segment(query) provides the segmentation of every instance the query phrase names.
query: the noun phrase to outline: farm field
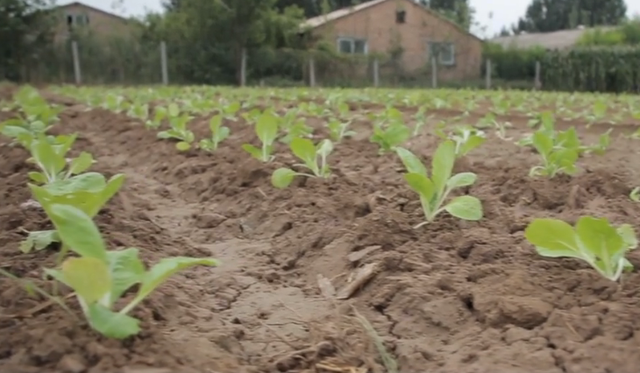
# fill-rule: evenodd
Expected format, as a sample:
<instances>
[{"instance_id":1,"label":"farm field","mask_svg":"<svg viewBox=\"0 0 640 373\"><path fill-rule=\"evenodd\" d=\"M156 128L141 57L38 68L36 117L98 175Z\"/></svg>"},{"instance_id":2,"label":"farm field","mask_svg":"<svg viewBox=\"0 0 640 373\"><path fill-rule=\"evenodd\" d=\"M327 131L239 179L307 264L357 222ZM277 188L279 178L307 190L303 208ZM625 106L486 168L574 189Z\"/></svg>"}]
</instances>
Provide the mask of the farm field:
<instances>
[{"instance_id":1,"label":"farm field","mask_svg":"<svg viewBox=\"0 0 640 373\"><path fill-rule=\"evenodd\" d=\"M640 185L640 97L530 92L255 89L196 87L114 88L49 87L38 91L25 87L1 90L0 197L0 370L10 372L92 372L162 373L175 372L294 372L339 373L396 372L480 373L496 371L562 373L636 372L640 362L640 257L630 236L640 230L640 204L633 189ZM599 258L600 272L583 259L541 256L525 232L550 245L566 239L557 223L535 233L531 222L552 218L573 224L588 216L605 219L619 230L609 231L591 220L591 237L607 237L589 247ZM133 262L110 262L110 277L100 277L103 253L96 249L92 219L110 250L135 247L147 267L167 257L191 257L176 264L177 273L168 270L126 318L120 311L148 284L145 276L129 283ZM463 173L441 207L465 195L426 223L420 195L412 187L428 189L449 176L428 176L452 163L454 174ZM59 181L91 171L123 184L111 194L88 184ZM76 297L98 304L108 290L117 293L111 308L83 310ZM43 275L71 255L86 260L65 261L57 275L76 286L61 286ZM82 171L65 173L50 160L60 158ZM90 208L76 200L95 195L107 196ZM536 146L551 141L546 166ZM131 318L140 320L140 333L131 333ZM104 289L101 284L113 281L122 290ZM423 177L417 159L429 170ZM317 145L310 152L303 138ZM309 154L310 159L300 160L294 154ZM63 136L78 134L72 144ZM74 254L60 257L61 248ZM59 157L66 143L70 152ZM616 271L628 266L619 279Z\"/></svg>"}]
</instances>

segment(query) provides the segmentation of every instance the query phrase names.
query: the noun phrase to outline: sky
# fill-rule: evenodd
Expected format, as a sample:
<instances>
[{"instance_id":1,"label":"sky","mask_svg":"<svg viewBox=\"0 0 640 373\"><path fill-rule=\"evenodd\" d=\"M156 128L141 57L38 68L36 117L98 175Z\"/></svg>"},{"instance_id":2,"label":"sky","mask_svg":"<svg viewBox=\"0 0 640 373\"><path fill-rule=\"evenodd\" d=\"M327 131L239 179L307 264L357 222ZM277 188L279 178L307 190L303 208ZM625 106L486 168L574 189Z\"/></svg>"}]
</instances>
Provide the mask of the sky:
<instances>
[{"instance_id":1,"label":"sky","mask_svg":"<svg viewBox=\"0 0 640 373\"><path fill-rule=\"evenodd\" d=\"M476 9L476 19L484 29L476 27L471 31L481 37L491 37L500 31L503 26L508 26L516 22L525 12L530 0L470 0L470 4ZM161 0L79 0L82 2L100 9L127 16L132 15L143 15L147 10L156 11L161 10ZM635 14L640 14L640 0L627 0L628 16L632 16ZM65 4L73 1L71 0L58 0L57 4Z\"/></svg>"}]
</instances>

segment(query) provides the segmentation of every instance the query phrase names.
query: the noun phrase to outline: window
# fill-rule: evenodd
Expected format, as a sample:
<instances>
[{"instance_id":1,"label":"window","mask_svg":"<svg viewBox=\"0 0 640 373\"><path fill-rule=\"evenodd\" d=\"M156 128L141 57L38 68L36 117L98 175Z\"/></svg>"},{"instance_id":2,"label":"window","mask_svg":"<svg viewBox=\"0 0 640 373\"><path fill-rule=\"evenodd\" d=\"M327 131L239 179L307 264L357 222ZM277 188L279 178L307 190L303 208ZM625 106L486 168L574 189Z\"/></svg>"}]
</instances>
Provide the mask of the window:
<instances>
[{"instance_id":1,"label":"window","mask_svg":"<svg viewBox=\"0 0 640 373\"><path fill-rule=\"evenodd\" d=\"M435 57L439 65L451 66L455 65L455 47L453 43L443 42L431 42L428 44L429 56L430 60Z\"/></svg>"},{"instance_id":2,"label":"window","mask_svg":"<svg viewBox=\"0 0 640 373\"><path fill-rule=\"evenodd\" d=\"M406 23L406 11L404 10L396 10L396 23L398 24L402 24Z\"/></svg>"},{"instance_id":3,"label":"window","mask_svg":"<svg viewBox=\"0 0 640 373\"><path fill-rule=\"evenodd\" d=\"M89 19L87 15L85 14L79 14L75 16L75 20L74 24L79 25L86 25L89 23Z\"/></svg>"},{"instance_id":4,"label":"window","mask_svg":"<svg viewBox=\"0 0 640 373\"><path fill-rule=\"evenodd\" d=\"M342 37L337 39L338 46L338 50L340 53L355 54L368 54L368 48L366 39L349 38Z\"/></svg>"},{"instance_id":5,"label":"window","mask_svg":"<svg viewBox=\"0 0 640 373\"><path fill-rule=\"evenodd\" d=\"M67 14L66 17L67 25L70 26L77 26L88 25L89 23L89 18L87 14Z\"/></svg>"}]
</instances>

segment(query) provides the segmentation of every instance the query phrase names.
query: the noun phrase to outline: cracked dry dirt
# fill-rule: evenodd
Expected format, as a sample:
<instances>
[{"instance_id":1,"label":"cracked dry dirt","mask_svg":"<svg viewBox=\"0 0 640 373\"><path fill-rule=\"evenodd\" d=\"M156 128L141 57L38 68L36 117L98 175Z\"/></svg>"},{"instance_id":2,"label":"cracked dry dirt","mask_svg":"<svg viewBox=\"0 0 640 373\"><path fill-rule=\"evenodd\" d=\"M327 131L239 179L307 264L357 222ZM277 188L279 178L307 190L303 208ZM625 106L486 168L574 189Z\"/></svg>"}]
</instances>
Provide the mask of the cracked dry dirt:
<instances>
[{"instance_id":1,"label":"cracked dry dirt","mask_svg":"<svg viewBox=\"0 0 640 373\"><path fill-rule=\"evenodd\" d=\"M478 182L468 191L482 199L486 217L478 223L460 222L446 215L417 231L411 227L422 220L417 197L403 184L401 164L392 155L380 156L364 134L337 147L330 160L336 176L328 183L316 180L298 181L282 192L271 188L268 177L277 166L292 161L280 147L276 162L267 166L249 158L239 146L256 138L243 122L229 124L232 134L213 155L200 152L178 153L172 143L155 139L155 135L128 117L68 102L54 133L80 132L74 151L91 151L98 160L95 169L109 175L119 171L128 175L124 188L96 218L111 247L137 246L149 263L168 255L215 256L223 262L219 268L190 270L172 279L135 312L144 321L143 334L123 342L103 340L57 306L39 307L46 301L31 298L12 281L0 278L0 369L9 372L141 372L141 368L163 368L152 372L331 372L323 367L360 367L371 372L386 372L370 337L353 317L353 307L371 323L403 372L480 373L498 371L556 373L633 373L640 367L640 275L630 273L620 285L602 279L592 270L575 260L544 260L523 240L523 229L532 218L552 216L572 221L585 213L609 218L616 223L631 223L640 232L640 207L626 197L633 186L640 185L640 149L634 141L616 137L612 148L604 157L591 157L581 162L586 171L573 179L531 180L526 175L536 156L494 137L456 168L478 173ZM24 231L49 228L45 216L18 206L28 200L26 151L1 145L0 267L22 277L40 279L39 267L53 264L54 248L26 256L17 250ZM376 262L377 275L349 300L328 300L319 293L317 275L330 278L339 289L354 268ZM428 161L437 139L427 135L412 139L408 147ZM206 117L193 124L197 134L206 135ZM603 128L580 132L590 142ZM632 253L629 260L640 267L640 254ZM521 136L521 131L511 130L509 136ZM511 121L524 127L525 119Z\"/></svg>"}]
</instances>

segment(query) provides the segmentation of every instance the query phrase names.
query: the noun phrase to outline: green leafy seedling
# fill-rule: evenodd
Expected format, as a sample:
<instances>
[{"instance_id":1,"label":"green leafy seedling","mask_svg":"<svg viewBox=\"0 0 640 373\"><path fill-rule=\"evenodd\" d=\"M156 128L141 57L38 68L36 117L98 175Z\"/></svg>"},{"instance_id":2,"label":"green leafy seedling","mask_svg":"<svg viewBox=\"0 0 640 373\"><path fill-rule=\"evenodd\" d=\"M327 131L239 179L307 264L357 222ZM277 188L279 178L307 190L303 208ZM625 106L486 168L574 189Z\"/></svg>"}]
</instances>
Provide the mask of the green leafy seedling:
<instances>
[{"instance_id":1,"label":"green leafy seedling","mask_svg":"<svg viewBox=\"0 0 640 373\"><path fill-rule=\"evenodd\" d=\"M442 128L436 130L436 134L444 140L449 139L455 143L455 149L456 159L466 155L471 151L477 148L487 140L484 131L468 126L463 126L454 129L451 133L447 134Z\"/></svg>"},{"instance_id":2,"label":"green leafy seedling","mask_svg":"<svg viewBox=\"0 0 640 373\"><path fill-rule=\"evenodd\" d=\"M194 118L187 114L180 114L177 104L170 104L168 110L169 123L171 128L169 130L158 132L157 137L161 139L174 139L179 140L176 144L176 148L180 151L185 151L190 149L192 144L195 139L193 132L188 129L187 126L190 120Z\"/></svg>"},{"instance_id":3,"label":"green leafy seedling","mask_svg":"<svg viewBox=\"0 0 640 373\"><path fill-rule=\"evenodd\" d=\"M241 147L253 157L263 162L270 162L275 157L272 155L273 149L273 144L277 137L279 128L279 118L270 112L263 112L257 119L255 130L258 137L263 146L259 149L250 144L243 144Z\"/></svg>"},{"instance_id":4,"label":"green leafy seedling","mask_svg":"<svg viewBox=\"0 0 640 373\"><path fill-rule=\"evenodd\" d=\"M218 261L212 258L196 258L182 257L164 258L147 270L139 257L139 251L134 247L116 251L108 251L100 232L90 217L81 210L72 206L55 204L50 207L49 215L63 243L80 257L67 258L59 268L44 270L48 275L73 289L85 317L91 327L108 338L122 339L138 334L140 330L139 320L127 315L158 287L170 277L180 271L197 265L210 266L218 266ZM138 285L137 293L131 301L119 310L115 310L115 305L131 287Z\"/></svg>"},{"instance_id":5,"label":"green leafy seedling","mask_svg":"<svg viewBox=\"0 0 640 373\"><path fill-rule=\"evenodd\" d=\"M296 138L290 142L290 148L295 156L305 163L300 165L310 170L312 174L297 172L289 168L280 168L274 171L272 175L272 185L280 189L288 187L296 176L301 176L325 178L329 178L331 174L327 159L328 155L333 151L333 144L330 140L326 139L320 142L316 147L310 139Z\"/></svg>"},{"instance_id":6,"label":"green leafy seedling","mask_svg":"<svg viewBox=\"0 0 640 373\"><path fill-rule=\"evenodd\" d=\"M631 192L629 196L632 201L636 202L640 202L640 187L635 187Z\"/></svg>"},{"instance_id":7,"label":"green leafy seedling","mask_svg":"<svg viewBox=\"0 0 640 373\"><path fill-rule=\"evenodd\" d=\"M45 185L68 179L85 171L95 162L91 154L83 151L78 157L68 160L65 156L71 147L75 139L75 135L70 137L64 138L62 142L57 144L41 134L39 139L34 139L31 143L30 151L32 156L31 160L36 164L41 171L39 172L29 172L28 175L31 180L37 183Z\"/></svg>"},{"instance_id":8,"label":"green leafy seedling","mask_svg":"<svg viewBox=\"0 0 640 373\"><path fill-rule=\"evenodd\" d=\"M406 142L412 136L412 131L405 125L401 112L395 108L389 107L381 115L373 116L374 123L373 132L370 138L370 141L377 144L380 148L379 152L382 154L392 150Z\"/></svg>"},{"instance_id":9,"label":"green leafy seedling","mask_svg":"<svg viewBox=\"0 0 640 373\"><path fill-rule=\"evenodd\" d=\"M34 197L46 212L50 211L50 207L54 204L62 204L74 206L93 218L101 209L117 192L121 187L124 181L124 174L115 175L107 181L103 175L95 172L89 172L42 186L28 184ZM21 251L27 253L34 250L38 251L47 248L52 244L60 241L58 234L55 230L47 230L43 231L31 231L19 247ZM63 258L67 251L63 249L59 255Z\"/></svg>"},{"instance_id":10,"label":"green leafy seedling","mask_svg":"<svg viewBox=\"0 0 640 373\"><path fill-rule=\"evenodd\" d=\"M351 123L350 121L344 121L337 118L332 118L329 122L327 126L329 130L329 134L331 138L334 142L339 143L345 138L353 137L356 133L348 129Z\"/></svg>"},{"instance_id":11,"label":"green leafy seedling","mask_svg":"<svg viewBox=\"0 0 640 373\"><path fill-rule=\"evenodd\" d=\"M417 225L416 228L433 221L440 212L446 211L453 216L465 220L476 221L481 219L483 215L482 205L479 199L469 195L459 196L444 204L448 196L454 189L473 185L477 178L476 174L469 172L458 173L452 176L453 167L456 157L454 144L450 139L441 143L436 150L432 160L431 178L429 177L427 169L417 157L407 149L397 147L396 152L402 161L408 173L403 174L405 179L411 189L418 193L426 221Z\"/></svg>"},{"instance_id":12,"label":"green leafy seedling","mask_svg":"<svg viewBox=\"0 0 640 373\"><path fill-rule=\"evenodd\" d=\"M601 275L609 280L616 281L620 278L624 270L632 270L633 266L625 257L626 253L636 248L638 244L634 229L628 224L621 225L617 228L611 225L607 219L587 216L578 219L575 228L562 220L546 218L536 219L529 224L525 231L525 238L536 247L536 251L542 256L551 258L564 257L580 259L586 262Z\"/></svg>"},{"instance_id":13,"label":"green leafy seedling","mask_svg":"<svg viewBox=\"0 0 640 373\"><path fill-rule=\"evenodd\" d=\"M298 116L300 110L288 110L281 118L280 116L279 125L280 129L284 132L284 136L280 137L280 142L288 144L295 138L300 137L307 137L311 136L313 132L313 128L307 125L304 118Z\"/></svg>"},{"instance_id":14,"label":"green leafy seedling","mask_svg":"<svg viewBox=\"0 0 640 373\"><path fill-rule=\"evenodd\" d=\"M219 114L212 117L209 123L209 127L213 136L209 139L202 139L199 143L199 147L204 150L209 151L213 151L217 150L219 143L224 140L230 135L230 131L228 127L222 125L223 116Z\"/></svg>"},{"instance_id":15,"label":"green leafy seedling","mask_svg":"<svg viewBox=\"0 0 640 373\"><path fill-rule=\"evenodd\" d=\"M541 176L552 178L558 174L563 173L571 175L578 171L575 164L579 157L579 150L575 147L568 147L556 146L554 143L554 138L547 133L540 131L536 131L533 135L532 139L533 145L542 159L542 165L536 166L530 170L530 177Z\"/></svg>"}]
</instances>

